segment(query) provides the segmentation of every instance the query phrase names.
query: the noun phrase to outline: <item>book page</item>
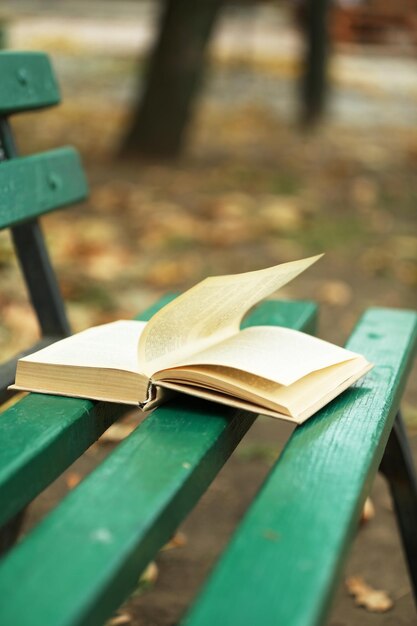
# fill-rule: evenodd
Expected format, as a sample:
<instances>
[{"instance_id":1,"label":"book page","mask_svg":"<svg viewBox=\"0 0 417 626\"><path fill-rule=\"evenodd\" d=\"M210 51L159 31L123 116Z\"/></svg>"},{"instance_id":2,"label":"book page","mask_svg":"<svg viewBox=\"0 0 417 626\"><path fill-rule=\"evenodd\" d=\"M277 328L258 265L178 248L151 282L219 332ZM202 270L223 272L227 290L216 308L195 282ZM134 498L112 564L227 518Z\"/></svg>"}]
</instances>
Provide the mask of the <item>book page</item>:
<instances>
[{"instance_id":1,"label":"book page","mask_svg":"<svg viewBox=\"0 0 417 626\"><path fill-rule=\"evenodd\" d=\"M108 368L139 373L137 357L137 344L141 334L146 326L146 322L131 320L122 320L91 328L56 342L36 352L21 359L21 361L56 365L101 368Z\"/></svg>"},{"instance_id":2,"label":"book page","mask_svg":"<svg viewBox=\"0 0 417 626\"><path fill-rule=\"evenodd\" d=\"M138 348L139 361L141 370L150 377L155 371L174 365L181 360L209 347L237 333L242 319L250 308L289 282L323 255L279 265L271 268L240 274L206 278L164 307L151 318L140 338Z\"/></svg>"},{"instance_id":3,"label":"book page","mask_svg":"<svg viewBox=\"0 0 417 626\"><path fill-rule=\"evenodd\" d=\"M183 358L175 366L176 371L183 366L188 367L194 365L214 365L231 368L287 386L314 372L358 357L357 354L313 336L292 329L270 326L248 327L221 342L187 358Z\"/></svg>"},{"instance_id":4,"label":"book page","mask_svg":"<svg viewBox=\"0 0 417 626\"><path fill-rule=\"evenodd\" d=\"M207 394L223 394L225 399L236 398L256 405L277 413L290 415L296 417L333 393L346 381L364 374L371 366L364 357L358 357L348 361L318 370L311 373L288 386L282 385L250 373L228 367L212 365L198 365L171 369L155 375L159 385L169 387L174 384L179 391L183 386L188 390L192 385L198 390L195 395L199 394L201 389Z\"/></svg>"}]
</instances>

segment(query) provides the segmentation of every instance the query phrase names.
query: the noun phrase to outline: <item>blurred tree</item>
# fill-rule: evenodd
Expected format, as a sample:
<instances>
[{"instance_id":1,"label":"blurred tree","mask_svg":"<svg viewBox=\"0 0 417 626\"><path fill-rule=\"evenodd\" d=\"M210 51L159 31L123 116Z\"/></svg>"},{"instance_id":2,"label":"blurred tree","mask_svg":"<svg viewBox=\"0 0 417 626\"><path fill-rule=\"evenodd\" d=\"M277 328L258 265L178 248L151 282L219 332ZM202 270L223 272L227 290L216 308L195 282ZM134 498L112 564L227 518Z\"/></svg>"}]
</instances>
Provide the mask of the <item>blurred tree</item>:
<instances>
[{"instance_id":1,"label":"blurred tree","mask_svg":"<svg viewBox=\"0 0 417 626\"><path fill-rule=\"evenodd\" d=\"M303 0L298 4L297 13L298 23L302 30L305 43L305 48L302 74L301 79L301 102L302 108L301 115L303 124L310 127L317 123L324 113L328 86L328 62L330 50L329 19L330 0Z\"/></svg>"},{"instance_id":2,"label":"blurred tree","mask_svg":"<svg viewBox=\"0 0 417 626\"><path fill-rule=\"evenodd\" d=\"M144 94L135 107L133 112L132 121L121 147L121 155L134 155L155 158L175 158L179 154L184 143L186 130L191 114L192 107L204 70L204 60L208 42L222 4L222 0L205 0L201 2L194 0L166 0L159 31L158 40L151 56Z\"/></svg>"}]
</instances>

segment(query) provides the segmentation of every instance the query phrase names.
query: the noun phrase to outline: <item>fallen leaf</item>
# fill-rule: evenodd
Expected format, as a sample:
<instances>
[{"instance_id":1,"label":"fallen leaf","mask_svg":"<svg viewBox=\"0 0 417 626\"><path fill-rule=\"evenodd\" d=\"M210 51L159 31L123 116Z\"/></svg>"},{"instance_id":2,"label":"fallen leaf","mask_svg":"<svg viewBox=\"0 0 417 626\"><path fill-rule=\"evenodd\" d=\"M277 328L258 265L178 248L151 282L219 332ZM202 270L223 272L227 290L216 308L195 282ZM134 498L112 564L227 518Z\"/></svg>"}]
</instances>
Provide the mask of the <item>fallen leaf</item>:
<instances>
[{"instance_id":1,"label":"fallen leaf","mask_svg":"<svg viewBox=\"0 0 417 626\"><path fill-rule=\"evenodd\" d=\"M299 230L303 224L303 217L297 203L295 198L282 196L284 197L275 197L265 198L259 210L258 215L259 219L265 222L266 226L276 232L287 233Z\"/></svg>"},{"instance_id":2,"label":"fallen leaf","mask_svg":"<svg viewBox=\"0 0 417 626\"><path fill-rule=\"evenodd\" d=\"M330 281L325 281L320 287L317 294L318 298L320 301L333 306L345 306L352 300L352 289L346 282L337 280L332 280Z\"/></svg>"},{"instance_id":3,"label":"fallen leaf","mask_svg":"<svg viewBox=\"0 0 417 626\"><path fill-rule=\"evenodd\" d=\"M243 220L237 217L230 216L214 221L207 230L203 239L205 242L215 246L222 246L227 247L231 245L240 244L251 241L258 233L257 226L247 220Z\"/></svg>"},{"instance_id":4,"label":"fallen leaf","mask_svg":"<svg viewBox=\"0 0 417 626\"><path fill-rule=\"evenodd\" d=\"M189 254L176 259L156 261L149 269L145 277L146 283L155 288L160 288L164 289L179 285L185 282L196 282L196 276L199 277L201 265L201 256L197 255Z\"/></svg>"},{"instance_id":5,"label":"fallen leaf","mask_svg":"<svg viewBox=\"0 0 417 626\"><path fill-rule=\"evenodd\" d=\"M76 472L68 472L65 477L65 481L67 486L70 490L75 488L79 483L81 480L81 475Z\"/></svg>"},{"instance_id":6,"label":"fallen leaf","mask_svg":"<svg viewBox=\"0 0 417 626\"><path fill-rule=\"evenodd\" d=\"M371 612L376 612L381 613L390 610L393 606L393 602L385 590L376 590L366 583L362 577L358 576L353 576L346 579L345 583L349 594L354 597L356 605L362 607Z\"/></svg>"},{"instance_id":7,"label":"fallen leaf","mask_svg":"<svg viewBox=\"0 0 417 626\"><path fill-rule=\"evenodd\" d=\"M361 176L355 179L352 184L352 195L355 203L360 209L367 208L376 204L378 196L378 188L376 183L373 179Z\"/></svg>"},{"instance_id":8,"label":"fallen leaf","mask_svg":"<svg viewBox=\"0 0 417 626\"><path fill-rule=\"evenodd\" d=\"M114 246L105 251L100 251L86 260L85 269L86 274L91 278L97 280L111 280L121 275L123 270L127 268L132 259L126 250Z\"/></svg>"},{"instance_id":9,"label":"fallen leaf","mask_svg":"<svg viewBox=\"0 0 417 626\"><path fill-rule=\"evenodd\" d=\"M110 620L106 622L105 626L123 626L131 623L132 621L132 617L130 614L126 613L120 613L111 618Z\"/></svg>"},{"instance_id":10,"label":"fallen leaf","mask_svg":"<svg viewBox=\"0 0 417 626\"><path fill-rule=\"evenodd\" d=\"M19 337L23 344L29 345L34 342L35 339L39 332L37 320L30 303L26 302L14 302L6 305L2 310L2 323L9 329L19 335Z\"/></svg>"},{"instance_id":11,"label":"fallen leaf","mask_svg":"<svg viewBox=\"0 0 417 626\"><path fill-rule=\"evenodd\" d=\"M375 517L375 508L371 499L368 497L365 501L362 511L360 521L362 524L366 523Z\"/></svg>"},{"instance_id":12,"label":"fallen leaf","mask_svg":"<svg viewBox=\"0 0 417 626\"><path fill-rule=\"evenodd\" d=\"M121 422L112 424L103 434L100 439L100 443L116 443L121 441L127 437L135 428L137 424L131 423L125 423Z\"/></svg>"},{"instance_id":13,"label":"fallen leaf","mask_svg":"<svg viewBox=\"0 0 417 626\"><path fill-rule=\"evenodd\" d=\"M144 591L155 584L157 580L159 572L158 568L155 562L151 561L146 568L142 574L139 579L138 584L134 592L134 595L140 595Z\"/></svg>"},{"instance_id":14,"label":"fallen leaf","mask_svg":"<svg viewBox=\"0 0 417 626\"><path fill-rule=\"evenodd\" d=\"M253 209L253 201L251 197L246 194L234 192L236 193L231 193L222 195L216 199L211 208L212 216L217 219L228 218L245 218Z\"/></svg>"},{"instance_id":15,"label":"fallen leaf","mask_svg":"<svg viewBox=\"0 0 417 626\"><path fill-rule=\"evenodd\" d=\"M178 532L173 535L173 537L163 546L162 551L165 551L178 548L181 548L185 546L187 542L187 538L185 534L181 532Z\"/></svg>"}]
</instances>

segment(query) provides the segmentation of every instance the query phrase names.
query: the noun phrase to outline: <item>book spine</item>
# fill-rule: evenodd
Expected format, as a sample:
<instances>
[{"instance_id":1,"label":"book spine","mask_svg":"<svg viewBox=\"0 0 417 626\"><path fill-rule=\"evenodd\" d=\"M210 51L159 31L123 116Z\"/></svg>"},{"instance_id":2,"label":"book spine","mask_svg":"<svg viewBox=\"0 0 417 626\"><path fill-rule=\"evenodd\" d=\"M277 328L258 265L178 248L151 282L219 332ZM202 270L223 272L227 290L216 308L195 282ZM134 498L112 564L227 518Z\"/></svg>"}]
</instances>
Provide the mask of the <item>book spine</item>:
<instances>
[{"instance_id":1,"label":"book spine","mask_svg":"<svg viewBox=\"0 0 417 626\"><path fill-rule=\"evenodd\" d=\"M143 411L150 410L153 406L154 403L157 398L157 388L151 379L148 382L146 395L146 399L142 402L138 402L138 407Z\"/></svg>"},{"instance_id":2,"label":"book spine","mask_svg":"<svg viewBox=\"0 0 417 626\"><path fill-rule=\"evenodd\" d=\"M169 389L164 388L159 385L155 384L152 380L149 380L147 390L147 396L144 402L138 404L139 408L143 411L148 411L152 410L156 408L177 394Z\"/></svg>"}]
</instances>

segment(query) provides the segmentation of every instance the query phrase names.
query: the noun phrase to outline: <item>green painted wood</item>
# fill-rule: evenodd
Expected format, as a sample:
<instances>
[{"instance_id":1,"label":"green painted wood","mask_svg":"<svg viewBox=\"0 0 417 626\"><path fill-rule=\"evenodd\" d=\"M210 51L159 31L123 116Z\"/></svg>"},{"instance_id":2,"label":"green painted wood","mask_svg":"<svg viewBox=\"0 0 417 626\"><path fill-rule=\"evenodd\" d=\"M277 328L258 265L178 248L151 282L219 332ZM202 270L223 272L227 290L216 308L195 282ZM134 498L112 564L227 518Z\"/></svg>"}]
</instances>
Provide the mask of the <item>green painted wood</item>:
<instances>
[{"instance_id":1,"label":"green painted wood","mask_svg":"<svg viewBox=\"0 0 417 626\"><path fill-rule=\"evenodd\" d=\"M0 527L19 511L56 478L102 434L110 424L126 411L126 406L107 403L97 403L76 399L38 394L30 394L0 415Z\"/></svg>"},{"instance_id":2,"label":"green painted wood","mask_svg":"<svg viewBox=\"0 0 417 626\"><path fill-rule=\"evenodd\" d=\"M60 93L48 55L38 52L0 51L0 74L2 78L0 92L0 115L7 115L14 112L32 110L57 104L60 100Z\"/></svg>"},{"instance_id":3,"label":"green painted wood","mask_svg":"<svg viewBox=\"0 0 417 626\"><path fill-rule=\"evenodd\" d=\"M18 158L0 163L0 229L11 226L23 221L34 218L58 208L84 199L88 192L87 182L78 153L72 148L66 147L35 155Z\"/></svg>"},{"instance_id":4,"label":"green painted wood","mask_svg":"<svg viewBox=\"0 0 417 626\"><path fill-rule=\"evenodd\" d=\"M318 308L316 303L309 301L291 301L279 300L279 307L276 300L266 300L262 305L255 308L243 319L242 328L255 325L275 325L287 327L303 329L303 331L313 334L316 330L318 313Z\"/></svg>"},{"instance_id":5,"label":"green painted wood","mask_svg":"<svg viewBox=\"0 0 417 626\"><path fill-rule=\"evenodd\" d=\"M5 412L0 415L0 527L10 519L57 477L105 431L110 424L126 411L126 407L86 401L35 394L31 394ZM284 321L285 315L301 322L303 317L311 308L311 303L306 303L306 307L294 302L290 306L282 305L285 314L275 312L275 316ZM147 320L158 310L174 298L176 294L167 294L136 318ZM255 310L253 314L264 319L263 306L259 311ZM269 319L274 319L272 310Z\"/></svg>"},{"instance_id":6,"label":"green painted wood","mask_svg":"<svg viewBox=\"0 0 417 626\"><path fill-rule=\"evenodd\" d=\"M16 514L57 477L77 458L119 417L128 410L126 406L107 403L96 403L84 400L39 394L30 394L0 415L0 527ZM138 319L147 320L160 308L176 296L172 294L162 298L140 315Z\"/></svg>"},{"instance_id":7,"label":"green painted wood","mask_svg":"<svg viewBox=\"0 0 417 626\"><path fill-rule=\"evenodd\" d=\"M0 415L0 527L9 520L56 478L97 439L110 425L128 409L124 406L105 403L94 403L90 401L38 394L30 394ZM253 310L250 318L255 324L275 321L287 326L302 328L311 326L316 316L316 306L309 302L266 302ZM136 318L147 321L158 310L174 298L176 294L167 294Z\"/></svg>"},{"instance_id":8,"label":"green painted wood","mask_svg":"<svg viewBox=\"0 0 417 626\"><path fill-rule=\"evenodd\" d=\"M44 624L100 626L135 586L140 572L156 552L167 540L204 491L254 420L256 416L185 397L165 405L153 413L91 474L20 544L0 563L0 623L12 623L20 626ZM284 307L287 324L297 328L300 319L309 327L316 308L308 303L309 317L304 314L302 305L288 303ZM276 307L267 303L270 313L282 319L279 302ZM263 312L254 311L248 320L263 318ZM290 309L294 309L294 317L290 320Z\"/></svg>"},{"instance_id":9,"label":"green painted wood","mask_svg":"<svg viewBox=\"0 0 417 626\"><path fill-rule=\"evenodd\" d=\"M211 626L216 623L240 626L262 625L309 626L323 624L348 549L354 537L361 508L381 459L405 383L417 338L417 315L413 312L397 310L372 309L364 316L347 344L350 349L364 353L376 366L363 381L337 399L297 430L243 520L185 622L185 626Z\"/></svg>"}]
</instances>

